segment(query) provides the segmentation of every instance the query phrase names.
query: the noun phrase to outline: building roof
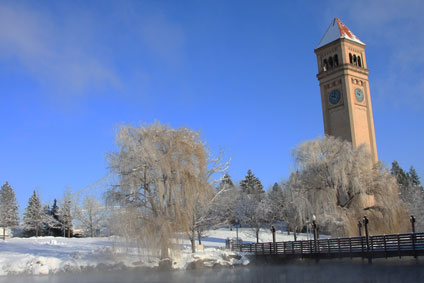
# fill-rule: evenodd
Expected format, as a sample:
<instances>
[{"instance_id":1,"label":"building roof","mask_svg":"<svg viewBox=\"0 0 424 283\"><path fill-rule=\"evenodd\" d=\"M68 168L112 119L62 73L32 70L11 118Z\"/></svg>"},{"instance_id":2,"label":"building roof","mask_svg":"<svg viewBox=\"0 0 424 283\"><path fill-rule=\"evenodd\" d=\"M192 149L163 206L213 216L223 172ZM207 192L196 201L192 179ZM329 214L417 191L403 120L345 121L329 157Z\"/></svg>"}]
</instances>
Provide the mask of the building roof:
<instances>
[{"instance_id":1,"label":"building roof","mask_svg":"<svg viewBox=\"0 0 424 283\"><path fill-rule=\"evenodd\" d=\"M352 41L356 42L360 44L365 45L366 44L361 41L351 32L347 26L345 26L337 17L335 18L334 18L320 42L317 47L318 48L322 47L323 46L340 38L345 38Z\"/></svg>"}]
</instances>

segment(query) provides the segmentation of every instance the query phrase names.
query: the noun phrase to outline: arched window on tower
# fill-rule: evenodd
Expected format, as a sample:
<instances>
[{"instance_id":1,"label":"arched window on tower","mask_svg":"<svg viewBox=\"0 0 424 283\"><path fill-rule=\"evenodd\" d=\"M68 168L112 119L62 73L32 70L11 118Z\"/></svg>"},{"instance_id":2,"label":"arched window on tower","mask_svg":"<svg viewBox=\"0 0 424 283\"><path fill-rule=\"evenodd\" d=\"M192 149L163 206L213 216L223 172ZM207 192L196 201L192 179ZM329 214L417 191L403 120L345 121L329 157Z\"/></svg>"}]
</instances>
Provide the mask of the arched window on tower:
<instances>
[{"instance_id":1,"label":"arched window on tower","mask_svg":"<svg viewBox=\"0 0 424 283\"><path fill-rule=\"evenodd\" d=\"M353 55L353 64L356 65L357 65L357 59L356 55Z\"/></svg>"},{"instance_id":2,"label":"arched window on tower","mask_svg":"<svg viewBox=\"0 0 424 283\"><path fill-rule=\"evenodd\" d=\"M361 58L360 56L357 57L358 65L360 67L362 67Z\"/></svg>"},{"instance_id":3,"label":"arched window on tower","mask_svg":"<svg viewBox=\"0 0 424 283\"><path fill-rule=\"evenodd\" d=\"M328 70L328 64L327 59L324 59L323 62L323 70L324 72Z\"/></svg>"},{"instance_id":4,"label":"arched window on tower","mask_svg":"<svg viewBox=\"0 0 424 283\"><path fill-rule=\"evenodd\" d=\"M338 66L339 64L338 60L338 56L336 53L334 56L334 66Z\"/></svg>"},{"instance_id":5,"label":"arched window on tower","mask_svg":"<svg viewBox=\"0 0 424 283\"><path fill-rule=\"evenodd\" d=\"M350 52L349 55L349 61L351 65L353 62L352 54Z\"/></svg>"},{"instance_id":6,"label":"arched window on tower","mask_svg":"<svg viewBox=\"0 0 424 283\"><path fill-rule=\"evenodd\" d=\"M329 60L329 65L331 69L334 65L333 60L333 59L330 55Z\"/></svg>"}]
</instances>

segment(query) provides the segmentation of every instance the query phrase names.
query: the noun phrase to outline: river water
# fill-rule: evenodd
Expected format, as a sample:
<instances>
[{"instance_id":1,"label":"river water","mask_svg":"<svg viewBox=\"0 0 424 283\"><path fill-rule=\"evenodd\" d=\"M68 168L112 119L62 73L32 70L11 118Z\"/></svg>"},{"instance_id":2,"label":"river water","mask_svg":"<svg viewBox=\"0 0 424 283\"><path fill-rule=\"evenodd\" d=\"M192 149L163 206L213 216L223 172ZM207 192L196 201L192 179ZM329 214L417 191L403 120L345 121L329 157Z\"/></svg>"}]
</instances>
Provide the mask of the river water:
<instances>
[{"instance_id":1,"label":"river water","mask_svg":"<svg viewBox=\"0 0 424 283\"><path fill-rule=\"evenodd\" d=\"M150 282L194 282L198 283L207 282L287 282L291 283L302 282L380 282L424 282L424 263L419 261L401 259L403 260L385 260L375 261L371 264L360 261L340 261L334 260L330 261L310 262L271 264L259 264L229 268L208 268L193 270L165 271L150 270L130 271L95 271L80 273L69 273L41 276L16 276L0 277L0 283L6 282L21 283L37 282L42 283L81 283L96 282L109 283Z\"/></svg>"}]
</instances>

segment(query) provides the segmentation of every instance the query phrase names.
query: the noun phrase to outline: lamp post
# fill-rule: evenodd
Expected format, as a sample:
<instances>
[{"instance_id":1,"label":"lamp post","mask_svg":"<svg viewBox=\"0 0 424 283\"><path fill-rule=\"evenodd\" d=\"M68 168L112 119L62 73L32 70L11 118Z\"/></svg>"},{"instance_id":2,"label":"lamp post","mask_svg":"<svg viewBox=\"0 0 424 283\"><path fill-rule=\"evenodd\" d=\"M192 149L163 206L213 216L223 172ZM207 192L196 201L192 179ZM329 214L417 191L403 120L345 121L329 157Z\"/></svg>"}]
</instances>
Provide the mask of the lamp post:
<instances>
[{"instance_id":1,"label":"lamp post","mask_svg":"<svg viewBox=\"0 0 424 283\"><path fill-rule=\"evenodd\" d=\"M367 251L369 251L369 240L368 225L369 221L367 217L368 216L364 216L363 218L363 222L364 226L366 239Z\"/></svg>"},{"instance_id":2,"label":"lamp post","mask_svg":"<svg viewBox=\"0 0 424 283\"><path fill-rule=\"evenodd\" d=\"M416 221L414 216L412 214L410 217L410 220L412 228L412 242L414 253L414 258L417 258L417 255L415 251L415 240L416 242L415 235L415 221Z\"/></svg>"},{"instance_id":3,"label":"lamp post","mask_svg":"<svg viewBox=\"0 0 424 283\"><path fill-rule=\"evenodd\" d=\"M410 217L410 220L412 228L412 233L416 234L415 233L415 223L416 221L414 216L412 214Z\"/></svg>"},{"instance_id":4,"label":"lamp post","mask_svg":"<svg viewBox=\"0 0 424 283\"><path fill-rule=\"evenodd\" d=\"M237 219L234 225L236 228L236 241L238 245L239 242L238 237L239 239L238 234L238 229L240 225L239 219L238 221Z\"/></svg>"},{"instance_id":5,"label":"lamp post","mask_svg":"<svg viewBox=\"0 0 424 283\"><path fill-rule=\"evenodd\" d=\"M366 215L365 217L364 215L363 219L363 223L365 230L366 242L368 258L368 263L371 263L372 261L372 255L369 254L370 248L369 244L369 240L368 225L369 221Z\"/></svg>"},{"instance_id":6,"label":"lamp post","mask_svg":"<svg viewBox=\"0 0 424 283\"><path fill-rule=\"evenodd\" d=\"M316 216L314 214L312 217L312 223L314 239L314 244L315 252L317 252L317 243L318 237L316 220Z\"/></svg>"}]
</instances>

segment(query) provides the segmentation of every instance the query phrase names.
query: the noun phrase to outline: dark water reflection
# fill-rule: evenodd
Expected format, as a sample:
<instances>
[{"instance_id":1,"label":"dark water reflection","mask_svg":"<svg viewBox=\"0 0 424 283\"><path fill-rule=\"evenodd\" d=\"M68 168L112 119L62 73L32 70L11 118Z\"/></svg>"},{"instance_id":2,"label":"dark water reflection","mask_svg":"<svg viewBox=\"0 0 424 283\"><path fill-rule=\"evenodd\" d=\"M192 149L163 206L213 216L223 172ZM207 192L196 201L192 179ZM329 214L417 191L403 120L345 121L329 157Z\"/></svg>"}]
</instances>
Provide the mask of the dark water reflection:
<instances>
[{"instance_id":1,"label":"dark water reflection","mask_svg":"<svg viewBox=\"0 0 424 283\"><path fill-rule=\"evenodd\" d=\"M150 270L138 271L118 271L75 273L62 274L46 276L24 276L0 277L0 283L6 282L21 283L35 282L46 283L79 283L98 282L109 283L116 282L120 283L135 282L194 282L198 283L207 282L288 282L292 283L299 282L401 282L424 282L424 263L413 260L384 260L368 264L364 262L344 261L334 261L320 262L310 262L263 265L252 265L244 267L206 269L179 271L154 271Z\"/></svg>"}]
</instances>

